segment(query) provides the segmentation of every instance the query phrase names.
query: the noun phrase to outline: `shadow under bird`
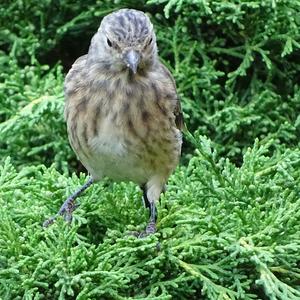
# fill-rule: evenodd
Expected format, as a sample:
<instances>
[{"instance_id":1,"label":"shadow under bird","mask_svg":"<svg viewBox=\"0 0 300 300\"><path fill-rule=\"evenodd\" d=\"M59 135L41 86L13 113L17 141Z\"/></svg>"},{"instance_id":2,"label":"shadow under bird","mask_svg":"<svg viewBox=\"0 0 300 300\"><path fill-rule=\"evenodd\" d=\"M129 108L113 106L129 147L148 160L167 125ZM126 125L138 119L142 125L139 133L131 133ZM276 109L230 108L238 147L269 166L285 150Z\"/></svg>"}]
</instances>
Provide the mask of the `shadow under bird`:
<instances>
[{"instance_id":1,"label":"shadow under bird","mask_svg":"<svg viewBox=\"0 0 300 300\"><path fill-rule=\"evenodd\" d=\"M143 12L131 9L121 9L104 17L97 32L93 37L87 54L77 59L68 73L65 80L65 115L70 143L76 154L91 176L88 182L66 200L56 215L44 222L44 227L52 224L57 216L62 215L67 221L71 221L73 212L76 207L75 199L94 182L101 180L105 175L115 181L132 181L139 185L143 191L144 204L150 209L150 221L141 236L150 234L156 231L156 211L155 204L164 190L168 178L178 164L181 151L183 121L180 104L177 96L175 82L169 71L159 60L157 52L156 37L150 19Z\"/></svg>"}]
</instances>

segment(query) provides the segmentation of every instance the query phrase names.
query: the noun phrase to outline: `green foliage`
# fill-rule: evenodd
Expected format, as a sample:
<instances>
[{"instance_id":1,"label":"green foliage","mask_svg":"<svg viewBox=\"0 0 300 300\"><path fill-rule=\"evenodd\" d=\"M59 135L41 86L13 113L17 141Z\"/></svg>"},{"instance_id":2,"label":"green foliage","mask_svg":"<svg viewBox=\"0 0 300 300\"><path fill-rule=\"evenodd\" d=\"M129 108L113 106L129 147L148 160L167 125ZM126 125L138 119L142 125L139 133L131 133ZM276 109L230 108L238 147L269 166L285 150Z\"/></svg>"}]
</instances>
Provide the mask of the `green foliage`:
<instances>
[{"instance_id":1,"label":"green foliage","mask_svg":"<svg viewBox=\"0 0 300 300\"><path fill-rule=\"evenodd\" d=\"M300 91L299 86L300 62L300 5L298 0L229 1L213 0L83 1L63 0L59 1L15 0L2 3L0 9L0 223L0 299L243 299L300 300L300 237L300 142ZM41 227L43 220L57 211L64 199L87 179L84 174L70 176L71 171L79 170L75 156L69 146L63 114L64 101L62 88L65 74L75 59L87 51L89 42L104 15L123 6L145 10L154 22L161 58L175 76L187 126L192 133L187 132L183 156L186 164L178 168L172 177L158 207L158 233L144 239L136 239L130 232L145 228L148 215L141 202L141 191L133 184L115 184L106 180L89 188L79 200L81 204L75 213L73 224L69 226L60 219L51 227L46 230Z\"/></svg>"},{"instance_id":2,"label":"green foliage","mask_svg":"<svg viewBox=\"0 0 300 300\"><path fill-rule=\"evenodd\" d=\"M61 220L46 230L41 227L44 218L53 213L69 193L85 181L84 176L69 178L59 173L52 167L27 167L18 173L7 158L1 169L0 204L1 223L0 228L0 266L0 295L7 299L98 299L197 299L202 294L205 299L260 299L262 292L270 299L300 299L299 285L300 217L299 183L300 169L300 151L285 151L269 157L271 141L267 143L256 142L253 148L247 150L240 168L236 167L227 159L216 160L216 152L212 150L210 141L203 137L191 138L199 150L188 166L179 168L170 181L168 190L162 198L159 206L158 233L144 239L138 239L130 235L131 230L141 229L146 225L147 217L140 199L141 195L134 185L101 183L93 186L82 196L80 208L76 211L74 223L70 227Z\"/></svg>"},{"instance_id":3,"label":"green foliage","mask_svg":"<svg viewBox=\"0 0 300 300\"><path fill-rule=\"evenodd\" d=\"M1 16L0 24L4 27L0 32L1 40L1 45L7 50L14 49L14 55L19 58L22 62L28 60L28 57L42 56L58 45L65 33L68 29L72 35L82 34L88 26L91 31L91 26L95 25L96 18L102 17L113 10L110 1L83 1L85 2L66 0L57 2L49 0L43 1L34 0L28 1L16 0L18 1L6 1L2 4L0 12ZM95 21L90 22L91 18Z\"/></svg>"},{"instance_id":4,"label":"green foliage","mask_svg":"<svg viewBox=\"0 0 300 300\"><path fill-rule=\"evenodd\" d=\"M66 127L63 118L63 107L64 103L62 90L63 78L61 67L57 66L50 70L48 65L39 65L37 62L33 65L28 65L23 68L19 67L14 57L4 56L1 62L1 67L7 71L0 75L0 100L1 104L0 111L0 152L0 161L4 159L8 154L13 157L13 161L15 165L38 164L42 163L49 165L54 161L57 167L61 169L67 170L67 163L69 159L74 157L67 142Z\"/></svg>"},{"instance_id":5,"label":"green foliage","mask_svg":"<svg viewBox=\"0 0 300 300\"><path fill-rule=\"evenodd\" d=\"M208 135L213 139L221 154L231 157L240 163L241 154L247 146L252 145L256 137L263 138L267 135L277 135L281 142L287 145L298 145L300 130L297 120L300 111L299 88L299 79L300 69L298 64L300 43L299 25L300 5L298 1L168 1L151 1L147 3L166 3L164 11L168 19L158 31L159 39L165 47L160 51L163 58L171 61L170 68L175 76L183 104L185 115L189 128Z\"/></svg>"},{"instance_id":6,"label":"green foliage","mask_svg":"<svg viewBox=\"0 0 300 300\"><path fill-rule=\"evenodd\" d=\"M175 76L188 128L193 131L198 129L200 133L210 136L221 154L232 158L235 162L240 163L245 147L251 146L256 138L263 138L268 135L277 138L279 142L287 146L295 146L299 144L300 129L298 116L300 111L299 88L299 52L300 40L299 25L300 6L298 1L209 1L155 0L134 2L130 1L84 1L86 2L62 0L58 11L56 1L7 1L0 10L0 22L4 28L0 33L3 48L5 52L0 65L11 74L24 73L24 65L33 66L38 78L42 75L36 59L55 65L60 58L67 69L79 55L86 53L91 36L96 30L102 17L113 10L123 7L133 7L146 10L151 16L156 28L161 57ZM3 100L5 105L14 106L13 114L23 108L23 102L15 104L16 99L9 104ZM49 93L57 98L58 91ZM8 65L15 61L13 69ZM53 160L54 152L48 155ZM2 75L1 82L7 84ZM60 119L62 129L64 120ZM35 160L40 161L38 155ZM275 148L280 144L276 142Z\"/></svg>"}]
</instances>

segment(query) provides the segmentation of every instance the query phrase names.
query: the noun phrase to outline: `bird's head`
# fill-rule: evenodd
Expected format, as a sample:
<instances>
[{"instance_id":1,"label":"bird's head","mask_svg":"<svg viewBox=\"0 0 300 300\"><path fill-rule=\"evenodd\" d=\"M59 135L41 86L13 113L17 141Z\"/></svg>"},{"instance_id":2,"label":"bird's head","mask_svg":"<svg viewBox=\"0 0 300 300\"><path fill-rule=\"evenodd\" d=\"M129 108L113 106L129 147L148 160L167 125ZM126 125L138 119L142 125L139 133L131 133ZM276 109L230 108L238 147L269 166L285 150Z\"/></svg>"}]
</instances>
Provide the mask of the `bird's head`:
<instances>
[{"instance_id":1,"label":"bird's head","mask_svg":"<svg viewBox=\"0 0 300 300\"><path fill-rule=\"evenodd\" d=\"M150 20L147 15L140 11L129 9L121 9L104 17L98 30L92 40L88 56L95 63L99 63L104 65L107 71L124 71L129 70L134 74L149 67L156 61L157 55L156 37Z\"/></svg>"}]
</instances>

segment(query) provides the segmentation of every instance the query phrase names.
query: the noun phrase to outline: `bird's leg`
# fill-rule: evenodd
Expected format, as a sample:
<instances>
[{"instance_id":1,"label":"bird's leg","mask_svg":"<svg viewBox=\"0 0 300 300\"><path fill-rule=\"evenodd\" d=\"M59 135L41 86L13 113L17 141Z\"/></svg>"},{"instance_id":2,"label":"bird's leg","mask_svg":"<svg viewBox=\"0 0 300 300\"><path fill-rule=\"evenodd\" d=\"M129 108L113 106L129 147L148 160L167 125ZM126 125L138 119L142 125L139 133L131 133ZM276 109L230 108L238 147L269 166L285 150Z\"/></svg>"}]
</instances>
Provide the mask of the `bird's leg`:
<instances>
[{"instance_id":1,"label":"bird's leg","mask_svg":"<svg viewBox=\"0 0 300 300\"><path fill-rule=\"evenodd\" d=\"M151 208L151 204L147 197L147 192L146 185L142 185L141 188L143 192L143 198L142 196L143 203L145 208L149 209L150 217L151 219L151 210L154 208ZM155 216L155 222L157 219L157 209L155 205L154 204Z\"/></svg>"},{"instance_id":2,"label":"bird's leg","mask_svg":"<svg viewBox=\"0 0 300 300\"><path fill-rule=\"evenodd\" d=\"M93 182L93 178L90 178L85 184L69 197L67 199L63 204L56 215L48 219L43 223L43 227L47 227L52 224L54 223L55 219L59 216L64 216L65 221L70 222L72 221L72 214L74 210L79 206L75 204L75 202L76 198L90 186Z\"/></svg>"},{"instance_id":3,"label":"bird's leg","mask_svg":"<svg viewBox=\"0 0 300 300\"><path fill-rule=\"evenodd\" d=\"M144 237L148 235L152 234L156 232L157 211L155 203L159 199L160 193L164 190L164 186L159 183L155 181L151 182L151 181L146 185L142 186L143 194L143 199L145 206L146 207L150 209L150 218L147 226L146 227L145 231L139 234L139 237Z\"/></svg>"},{"instance_id":4,"label":"bird's leg","mask_svg":"<svg viewBox=\"0 0 300 300\"><path fill-rule=\"evenodd\" d=\"M156 232L156 207L154 202L149 202L150 204L150 219L145 231L146 236L147 235L152 234Z\"/></svg>"},{"instance_id":5,"label":"bird's leg","mask_svg":"<svg viewBox=\"0 0 300 300\"><path fill-rule=\"evenodd\" d=\"M143 196L142 197L143 203L145 208L150 208L150 203L147 197L147 194L146 185L143 185L139 187L141 188L143 192Z\"/></svg>"}]
</instances>

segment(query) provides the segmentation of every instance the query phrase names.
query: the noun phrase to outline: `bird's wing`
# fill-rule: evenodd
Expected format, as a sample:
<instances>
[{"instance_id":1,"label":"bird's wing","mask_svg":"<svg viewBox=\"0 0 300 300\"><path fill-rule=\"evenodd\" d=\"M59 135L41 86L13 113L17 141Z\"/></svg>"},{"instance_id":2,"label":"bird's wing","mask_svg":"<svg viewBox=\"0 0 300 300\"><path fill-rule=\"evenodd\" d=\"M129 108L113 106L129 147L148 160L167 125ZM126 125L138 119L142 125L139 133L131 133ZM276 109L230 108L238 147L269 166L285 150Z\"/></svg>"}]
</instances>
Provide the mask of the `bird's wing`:
<instances>
[{"instance_id":1,"label":"bird's wing","mask_svg":"<svg viewBox=\"0 0 300 300\"><path fill-rule=\"evenodd\" d=\"M84 72L87 59L87 55L84 55L80 57L72 64L72 66L67 75L64 82L65 86L65 88L71 87L71 85L68 86L69 83L72 82L81 80L84 75ZM75 89L75 86L74 87Z\"/></svg>"},{"instance_id":2,"label":"bird's wing","mask_svg":"<svg viewBox=\"0 0 300 300\"><path fill-rule=\"evenodd\" d=\"M173 85L176 96L174 109L173 111L175 118L175 123L178 129L180 130L184 130L185 128L185 126L182 112L180 100L178 95L176 91L176 84L174 79L171 73L163 63L160 63L162 69L164 73L172 83Z\"/></svg>"},{"instance_id":3,"label":"bird's wing","mask_svg":"<svg viewBox=\"0 0 300 300\"><path fill-rule=\"evenodd\" d=\"M87 56L88 55L84 55L84 56L79 57L73 64L66 77L65 78L64 84L65 104L65 119L67 119L66 117L67 109L70 104L69 102L70 100L75 104L83 97L85 88L85 81L83 80L85 77L85 67Z\"/></svg>"}]
</instances>

